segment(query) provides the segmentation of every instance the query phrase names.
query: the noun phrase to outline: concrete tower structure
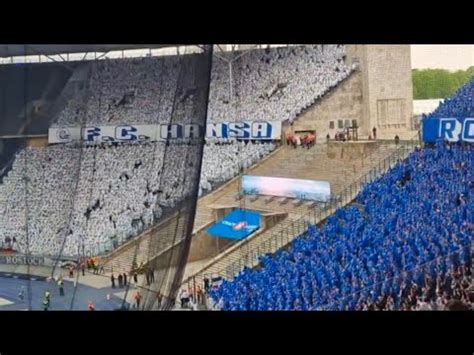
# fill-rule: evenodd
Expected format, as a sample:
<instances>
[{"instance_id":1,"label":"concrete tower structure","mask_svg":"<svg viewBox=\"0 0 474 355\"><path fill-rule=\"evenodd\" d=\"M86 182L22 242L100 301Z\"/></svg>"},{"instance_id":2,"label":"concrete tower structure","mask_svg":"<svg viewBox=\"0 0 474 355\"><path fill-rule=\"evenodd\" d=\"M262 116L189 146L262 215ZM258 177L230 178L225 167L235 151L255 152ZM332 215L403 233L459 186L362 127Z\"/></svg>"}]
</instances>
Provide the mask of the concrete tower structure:
<instances>
[{"instance_id":1,"label":"concrete tower structure","mask_svg":"<svg viewBox=\"0 0 474 355\"><path fill-rule=\"evenodd\" d=\"M294 132L310 130L315 130L319 139L324 138L328 132L333 139L335 133L357 120L359 137L367 137L372 134L372 128L376 126L378 138L393 138L396 134L405 137L407 133L413 129L413 96L410 49L410 45L348 45L346 63L356 68L353 74L300 116L295 122L292 128Z\"/></svg>"}]
</instances>

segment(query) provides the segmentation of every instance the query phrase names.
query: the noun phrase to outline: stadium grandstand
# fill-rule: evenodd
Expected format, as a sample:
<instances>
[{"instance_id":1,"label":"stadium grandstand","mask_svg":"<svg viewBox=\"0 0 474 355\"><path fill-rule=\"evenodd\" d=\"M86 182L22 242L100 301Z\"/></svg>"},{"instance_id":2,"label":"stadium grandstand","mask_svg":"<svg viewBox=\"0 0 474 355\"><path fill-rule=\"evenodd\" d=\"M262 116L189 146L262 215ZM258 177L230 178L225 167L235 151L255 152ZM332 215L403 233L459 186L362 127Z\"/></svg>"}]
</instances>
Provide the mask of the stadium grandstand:
<instances>
[{"instance_id":1,"label":"stadium grandstand","mask_svg":"<svg viewBox=\"0 0 474 355\"><path fill-rule=\"evenodd\" d=\"M457 136L469 143L473 101L473 81L443 102L429 117L423 117L422 132L415 130L408 46L322 45L187 46L145 45L0 45L0 309L99 309L169 310L173 309L292 310L444 309L454 300L472 308L471 254L472 242L473 152L469 144L455 142ZM447 122L439 118L460 118Z\"/></svg>"},{"instance_id":2,"label":"stadium grandstand","mask_svg":"<svg viewBox=\"0 0 474 355\"><path fill-rule=\"evenodd\" d=\"M445 141L441 139L413 152L404 160L395 162L386 173L365 185L352 204L338 209L321 225L311 225L286 248L260 258L260 268L255 270L245 269L231 281L226 281L211 293L215 307L226 310L444 310L456 302L471 310L473 303L472 265L474 214L473 204L474 156L471 144ZM471 117L473 112L474 80L445 100L430 116L425 116L424 120L437 120L441 117Z\"/></svg>"}]
</instances>

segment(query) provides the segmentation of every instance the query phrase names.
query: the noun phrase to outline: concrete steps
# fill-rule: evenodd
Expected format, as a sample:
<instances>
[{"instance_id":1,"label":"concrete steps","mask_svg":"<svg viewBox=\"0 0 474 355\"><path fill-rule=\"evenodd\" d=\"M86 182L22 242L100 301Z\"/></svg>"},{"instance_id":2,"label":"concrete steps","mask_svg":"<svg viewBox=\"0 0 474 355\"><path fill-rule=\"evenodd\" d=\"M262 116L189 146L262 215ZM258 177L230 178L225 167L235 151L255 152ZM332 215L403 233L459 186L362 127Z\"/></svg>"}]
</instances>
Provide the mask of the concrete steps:
<instances>
[{"instance_id":1,"label":"concrete steps","mask_svg":"<svg viewBox=\"0 0 474 355\"><path fill-rule=\"evenodd\" d=\"M214 274L218 274L226 278L231 278L245 266L252 267L258 265L258 257L266 253L272 253L288 243L307 228L308 223L317 223L324 219L334 212L336 206L324 207L306 203L296 206L291 200L285 204L281 204L281 199L270 199L266 197L261 197L257 199L246 197L241 204L248 209L261 209L289 213L286 218L271 228L260 234L242 241L233 246L212 260L201 270L191 275L199 283L205 276L209 277ZM333 193L339 193L359 178L367 174L377 166L386 158L395 152L397 146L389 144L376 147L367 155L348 154L351 150L346 146L342 146L335 150L325 145L308 150L289 148L282 148L278 154L251 170L248 174L298 178L319 179L331 182ZM224 205L232 201L237 191L235 185L227 188L228 195L212 201ZM345 198L340 205L349 204L359 191L354 188Z\"/></svg>"},{"instance_id":2,"label":"concrete steps","mask_svg":"<svg viewBox=\"0 0 474 355\"><path fill-rule=\"evenodd\" d=\"M250 169L246 174L253 175L269 176L330 181L332 193L339 193L346 185L373 168L373 162L378 162L394 150L396 146L382 146L365 157L354 158L348 153L349 149L345 147L346 155L343 151L344 146L330 151L325 144L308 149L283 147L270 158ZM253 202L249 197L241 200L236 200L239 185L237 181L227 184L215 194L211 194L204 199L199 200L197 210L194 229L197 230L202 226L214 221L214 216L210 205L231 205L244 206L248 209L261 209L275 211L294 211L294 206L281 205L278 201L264 202L268 199L263 196Z\"/></svg>"},{"instance_id":3,"label":"concrete steps","mask_svg":"<svg viewBox=\"0 0 474 355\"><path fill-rule=\"evenodd\" d=\"M330 181L332 193L340 193L347 185L368 172L374 165L394 151L395 145L382 145L371 148L367 154L358 155L351 151L351 147L340 144L333 147L323 144L309 149L282 147L278 149L267 158L248 170L247 174L252 175L284 177ZM271 233L276 233L290 226L292 222L299 219L310 211L311 204L303 203L297 206L292 199L282 205L280 198L271 199L265 196L254 199L250 197L244 197L240 200L236 200L239 188L239 182L237 177L214 192L199 199L194 224L194 233L215 221L215 214L211 206L218 205L238 206L248 209L262 210L288 213L288 217L270 230L258 236L259 242L265 242ZM146 231L142 235L116 250L105 260L105 270L114 270L114 272L128 272L131 268L136 255L136 264L145 263L177 243L185 236L185 219L179 218L177 213L158 225ZM236 261L239 256L234 256L227 261Z\"/></svg>"},{"instance_id":4,"label":"concrete steps","mask_svg":"<svg viewBox=\"0 0 474 355\"><path fill-rule=\"evenodd\" d=\"M175 214L160 224L148 230L139 237L115 252L105 263L105 268L107 272L113 271L116 272L130 272L134 259L139 266L143 262L144 264L154 257L178 242L184 237L187 224L187 218L179 218L179 214Z\"/></svg>"}]
</instances>

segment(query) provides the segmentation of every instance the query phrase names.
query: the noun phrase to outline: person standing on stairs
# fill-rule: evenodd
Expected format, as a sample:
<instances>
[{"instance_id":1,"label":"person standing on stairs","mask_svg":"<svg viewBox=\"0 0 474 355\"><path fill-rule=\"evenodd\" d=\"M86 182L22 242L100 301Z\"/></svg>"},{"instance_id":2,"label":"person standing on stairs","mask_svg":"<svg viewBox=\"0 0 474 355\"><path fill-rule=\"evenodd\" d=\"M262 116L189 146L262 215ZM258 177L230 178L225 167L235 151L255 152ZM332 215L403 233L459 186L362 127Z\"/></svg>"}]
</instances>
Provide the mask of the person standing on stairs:
<instances>
[{"instance_id":1,"label":"person standing on stairs","mask_svg":"<svg viewBox=\"0 0 474 355\"><path fill-rule=\"evenodd\" d=\"M93 273L97 275L99 274L99 265L97 260L93 260L93 268L94 272Z\"/></svg>"},{"instance_id":2,"label":"person standing on stairs","mask_svg":"<svg viewBox=\"0 0 474 355\"><path fill-rule=\"evenodd\" d=\"M204 297L203 294L201 287L198 285L196 289L196 293L197 301L198 304L203 304Z\"/></svg>"},{"instance_id":3,"label":"person standing on stairs","mask_svg":"<svg viewBox=\"0 0 474 355\"><path fill-rule=\"evenodd\" d=\"M111 278L111 282L112 288L116 289L115 288L115 277L113 273L112 272Z\"/></svg>"},{"instance_id":4,"label":"person standing on stairs","mask_svg":"<svg viewBox=\"0 0 474 355\"><path fill-rule=\"evenodd\" d=\"M375 126L374 126L372 130L373 134L373 139L376 140L376 134L377 130Z\"/></svg>"},{"instance_id":5,"label":"person standing on stairs","mask_svg":"<svg viewBox=\"0 0 474 355\"><path fill-rule=\"evenodd\" d=\"M117 278L118 280L118 284L119 288L122 288L123 286L123 278L122 274L119 274Z\"/></svg>"},{"instance_id":6,"label":"person standing on stairs","mask_svg":"<svg viewBox=\"0 0 474 355\"><path fill-rule=\"evenodd\" d=\"M123 274L123 284L125 288L127 285L127 275L125 271Z\"/></svg>"},{"instance_id":7,"label":"person standing on stairs","mask_svg":"<svg viewBox=\"0 0 474 355\"><path fill-rule=\"evenodd\" d=\"M60 296L64 296L65 295L64 290L64 284L62 278L59 278L58 282L59 294Z\"/></svg>"},{"instance_id":8,"label":"person standing on stairs","mask_svg":"<svg viewBox=\"0 0 474 355\"><path fill-rule=\"evenodd\" d=\"M24 286L21 286L18 296L18 298L22 301L24 300L24 296L25 290Z\"/></svg>"},{"instance_id":9,"label":"person standing on stairs","mask_svg":"<svg viewBox=\"0 0 474 355\"><path fill-rule=\"evenodd\" d=\"M138 286L138 275L136 271L134 271L133 277L135 285L136 286Z\"/></svg>"},{"instance_id":10,"label":"person standing on stairs","mask_svg":"<svg viewBox=\"0 0 474 355\"><path fill-rule=\"evenodd\" d=\"M48 291L46 291L44 296L43 303L44 311L48 311L50 304L50 292Z\"/></svg>"},{"instance_id":11,"label":"person standing on stairs","mask_svg":"<svg viewBox=\"0 0 474 355\"><path fill-rule=\"evenodd\" d=\"M295 135L294 138L294 147L297 148L299 146L301 146L301 138L297 135Z\"/></svg>"},{"instance_id":12,"label":"person standing on stairs","mask_svg":"<svg viewBox=\"0 0 474 355\"><path fill-rule=\"evenodd\" d=\"M161 307L162 299L163 298L160 291L158 291L156 296L158 308L160 308Z\"/></svg>"},{"instance_id":13,"label":"person standing on stairs","mask_svg":"<svg viewBox=\"0 0 474 355\"><path fill-rule=\"evenodd\" d=\"M140 307L140 305L141 297L142 297L139 291L137 291L134 297L135 299L137 311Z\"/></svg>"},{"instance_id":14,"label":"person standing on stairs","mask_svg":"<svg viewBox=\"0 0 474 355\"><path fill-rule=\"evenodd\" d=\"M189 294L187 290L185 289L183 289L180 295L181 307L182 309L187 308L189 301Z\"/></svg>"}]
</instances>

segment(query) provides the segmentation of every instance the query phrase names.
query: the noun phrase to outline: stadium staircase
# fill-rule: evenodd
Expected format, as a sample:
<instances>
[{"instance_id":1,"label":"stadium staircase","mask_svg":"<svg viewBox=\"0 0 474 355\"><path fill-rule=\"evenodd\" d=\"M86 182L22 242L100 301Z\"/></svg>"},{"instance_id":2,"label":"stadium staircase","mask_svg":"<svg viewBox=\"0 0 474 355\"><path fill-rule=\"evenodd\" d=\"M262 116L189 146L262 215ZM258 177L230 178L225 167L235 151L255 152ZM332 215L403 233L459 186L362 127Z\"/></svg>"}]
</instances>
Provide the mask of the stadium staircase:
<instances>
[{"instance_id":1,"label":"stadium staircase","mask_svg":"<svg viewBox=\"0 0 474 355\"><path fill-rule=\"evenodd\" d=\"M246 172L250 175L285 177L329 181L333 194L338 194L354 181L369 173L382 161L399 150L394 144L383 144L373 143L361 154L348 144L331 143L317 145L310 149L283 147L279 148ZM236 177L213 192L199 199L194 224L193 236L216 222L216 213L213 207L217 205L271 212L285 212L287 217L268 230L238 243L203 265L197 272L195 268L186 271L184 277L188 280L193 277L201 278L205 275L218 274L228 277L229 273L224 271L241 257L261 255L256 244L265 243L273 236L288 230L294 229L294 224L310 212L325 207L314 202L291 199L251 196L239 198L239 178ZM181 243L185 230L184 219L177 218L186 206L147 230L139 236L100 258L106 272L129 272L134 262L138 265L160 257Z\"/></svg>"},{"instance_id":2,"label":"stadium staircase","mask_svg":"<svg viewBox=\"0 0 474 355\"><path fill-rule=\"evenodd\" d=\"M156 258L170 250L181 242L183 238L176 238L174 231L184 231L184 221L179 219L180 212L185 212L186 204L176 212L145 231L139 236L101 257L101 261L106 271L126 272L130 271L134 261L139 265L147 262L154 258ZM214 213L211 208L203 208L229 193L229 191L237 191L238 187L238 178L234 178L213 192L199 199L195 218L193 235L201 230L215 221ZM278 149L262 160L264 161L275 154L279 149ZM179 235L184 238L184 233ZM237 204L233 200L232 205Z\"/></svg>"},{"instance_id":3,"label":"stadium staircase","mask_svg":"<svg viewBox=\"0 0 474 355\"><path fill-rule=\"evenodd\" d=\"M180 213L184 213L184 207L152 227L148 229L139 236L129 242L124 244L108 254L101 257L101 263L107 273L112 272L129 272L134 262L138 265L145 264L159 255L169 250L174 246L179 244L184 237L185 223L185 219L179 218Z\"/></svg>"},{"instance_id":4,"label":"stadium staircase","mask_svg":"<svg viewBox=\"0 0 474 355\"><path fill-rule=\"evenodd\" d=\"M172 216L165 221L144 231L140 236L103 256L101 259L105 269L109 271L114 270L123 271L129 271L134 261L138 263L145 262L158 257L182 241L168 233L158 233L160 241L151 241L157 233L160 228L167 228L165 223L174 224ZM198 203L194 225L193 236L197 233L216 221L215 211L209 206L219 200L219 204L228 203L229 206L242 205L241 201L236 201L238 196L239 182L239 178L234 178L216 190L200 199ZM287 201L265 201L263 208L261 199L248 200L245 207L250 209L263 209L270 212L275 211L280 212L285 205ZM283 163L288 161L288 153L283 153L287 148L279 148L259 162L256 166L260 166L274 156L278 156L278 160ZM322 167L316 164L310 167L306 167L308 175ZM305 211L314 204L306 204L301 206L300 211ZM292 168L284 167L280 166L277 168L280 172L286 169L291 173ZM151 254L148 250L151 244L158 244ZM321 97L315 100L307 109L324 98ZM295 210L296 206L289 204L288 209ZM341 81L341 83L346 81L352 76L350 75ZM341 183L337 182L333 187L337 189ZM261 175L269 175L264 171L257 173ZM81 68L85 72L91 68ZM80 73L80 69L75 72ZM308 157L310 160L315 158ZM307 155L312 153L303 153ZM310 152L314 152L313 148Z\"/></svg>"},{"instance_id":5,"label":"stadium staircase","mask_svg":"<svg viewBox=\"0 0 474 355\"><path fill-rule=\"evenodd\" d=\"M344 144L340 144L339 154L331 158L331 144L318 147L308 150L296 149L287 147L282 149L273 159L254 168L249 174L325 180L331 182L333 197L328 203L298 207L288 209L288 217L280 223L253 238L251 237L235 244L224 252L208 262L201 270L190 275L186 275L182 285L198 284L202 286L204 277L211 278L217 275L230 280L245 267L252 268L259 264L259 257L268 253L273 253L286 246L296 237L304 232L309 224L318 224L334 213L336 209L351 203L357 194L365 184L370 182L385 172L400 159L404 159L418 144L415 140L401 142L398 146L391 144L382 144L376 149L370 152L368 157L363 155L358 158L354 155L347 154L348 159L344 159L342 152L343 147L348 148ZM264 198L260 198L245 206L249 209L261 207L270 208L283 208L279 203L267 205Z\"/></svg>"},{"instance_id":6,"label":"stadium staircase","mask_svg":"<svg viewBox=\"0 0 474 355\"><path fill-rule=\"evenodd\" d=\"M266 159L249 169L246 174L251 175L306 179L329 181L331 185L332 193L338 194L348 183L363 175L380 161L393 152L397 148L392 144L380 144L375 143L363 154L357 154L347 145L335 143L317 145L310 149L282 147ZM199 199L194 227L194 232L201 230L215 221L212 207L216 205L234 206L243 208L276 212L284 212L298 216L302 215L316 204L312 202L305 202L289 199L251 196L239 199L239 178L232 180L214 193Z\"/></svg>"}]
</instances>

